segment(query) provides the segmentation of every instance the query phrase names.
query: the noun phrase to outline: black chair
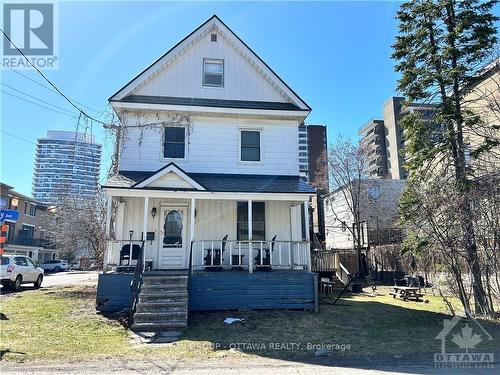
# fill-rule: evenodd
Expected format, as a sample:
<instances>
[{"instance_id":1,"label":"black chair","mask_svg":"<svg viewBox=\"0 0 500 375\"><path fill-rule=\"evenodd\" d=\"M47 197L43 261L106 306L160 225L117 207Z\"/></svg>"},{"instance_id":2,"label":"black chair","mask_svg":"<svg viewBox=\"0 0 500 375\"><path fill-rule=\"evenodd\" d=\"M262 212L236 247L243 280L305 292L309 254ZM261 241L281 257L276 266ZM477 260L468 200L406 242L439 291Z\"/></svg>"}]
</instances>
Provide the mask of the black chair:
<instances>
[{"instance_id":1,"label":"black chair","mask_svg":"<svg viewBox=\"0 0 500 375\"><path fill-rule=\"evenodd\" d=\"M224 259L223 257L227 242L228 234L226 234L223 238L221 242L221 249L219 249L213 248L214 252L213 265L212 262L212 249L203 249L207 251L207 255L204 258L204 262L205 266L221 266ZM218 267L215 269L222 269L222 267Z\"/></svg>"},{"instance_id":2,"label":"black chair","mask_svg":"<svg viewBox=\"0 0 500 375\"><path fill-rule=\"evenodd\" d=\"M127 260L127 265L131 265L131 262L129 258L130 256L130 244L125 244L120 251L120 260L119 264L123 266L123 261ZM141 248L140 245L136 244L132 244L132 260L138 260Z\"/></svg>"},{"instance_id":3,"label":"black chair","mask_svg":"<svg viewBox=\"0 0 500 375\"><path fill-rule=\"evenodd\" d=\"M274 251L275 242L277 235L277 233L272 239L270 248L264 248L265 253L263 256L262 261L262 265L269 266L271 265L270 259L271 255ZM259 247L257 254L257 255L254 259L255 263L257 266L261 266L261 250Z\"/></svg>"}]
</instances>

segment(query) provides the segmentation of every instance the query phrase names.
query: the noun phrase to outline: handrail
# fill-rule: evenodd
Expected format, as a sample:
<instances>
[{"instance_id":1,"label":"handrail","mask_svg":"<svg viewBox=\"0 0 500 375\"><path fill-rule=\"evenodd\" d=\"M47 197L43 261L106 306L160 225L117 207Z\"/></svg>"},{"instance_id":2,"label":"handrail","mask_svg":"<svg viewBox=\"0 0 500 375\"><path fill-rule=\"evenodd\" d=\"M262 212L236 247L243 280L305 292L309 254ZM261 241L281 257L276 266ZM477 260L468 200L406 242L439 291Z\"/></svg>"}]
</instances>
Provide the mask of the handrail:
<instances>
[{"instance_id":1,"label":"handrail","mask_svg":"<svg viewBox=\"0 0 500 375\"><path fill-rule=\"evenodd\" d=\"M134 272L133 277L130 284L131 290L131 298L129 312L129 323L131 324L133 320L133 316L135 312L142 284L145 264L144 259L144 241L142 241L141 248L137 262Z\"/></svg>"},{"instance_id":2,"label":"handrail","mask_svg":"<svg viewBox=\"0 0 500 375\"><path fill-rule=\"evenodd\" d=\"M336 272L337 277L341 280L344 285L348 285L352 279L351 276L351 274L343 264L339 261L339 266Z\"/></svg>"}]
</instances>

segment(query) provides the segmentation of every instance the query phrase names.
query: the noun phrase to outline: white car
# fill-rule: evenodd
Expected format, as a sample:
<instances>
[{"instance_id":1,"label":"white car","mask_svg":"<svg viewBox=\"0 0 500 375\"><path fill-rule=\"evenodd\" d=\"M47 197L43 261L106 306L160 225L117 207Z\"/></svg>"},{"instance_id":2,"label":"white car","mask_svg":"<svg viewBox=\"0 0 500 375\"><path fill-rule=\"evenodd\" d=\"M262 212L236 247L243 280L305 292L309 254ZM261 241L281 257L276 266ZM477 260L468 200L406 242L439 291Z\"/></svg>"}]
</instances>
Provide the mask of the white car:
<instances>
[{"instance_id":1,"label":"white car","mask_svg":"<svg viewBox=\"0 0 500 375\"><path fill-rule=\"evenodd\" d=\"M21 284L32 283L34 284L35 288L40 288L43 280L44 270L38 266L32 259L26 256L18 255L1 255L0 274L0 281L5 287L10 287L16 291L20 291Z\"/></svg>"},{"instance_id":2,"label":"white car","mask_svg":"<svg viewBox=\"0 0 500 375\"><path fill-rule=\"evenodd\" d=\"M40 265L41 268L48 272L56 272L65 271L69 269L69 265L66 261L53 259L54 260L48 260L44 262L44 263Z\"/></svg>"}]
</instances>

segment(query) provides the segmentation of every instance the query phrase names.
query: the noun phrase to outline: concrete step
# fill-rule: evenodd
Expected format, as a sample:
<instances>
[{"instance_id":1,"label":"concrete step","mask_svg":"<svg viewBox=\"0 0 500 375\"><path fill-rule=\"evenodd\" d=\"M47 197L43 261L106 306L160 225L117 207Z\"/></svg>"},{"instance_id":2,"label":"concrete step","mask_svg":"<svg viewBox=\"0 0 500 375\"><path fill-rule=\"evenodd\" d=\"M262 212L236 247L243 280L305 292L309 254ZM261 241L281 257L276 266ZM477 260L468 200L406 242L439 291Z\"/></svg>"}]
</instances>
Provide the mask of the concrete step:
<instances>
[{"instance_id":1,"label":"concrete step","mask_svg":"<svg viewBox=\"0 0 500 375\"><path fill-rule=\"evenodd\" d=\"M176 321L187 320L187 311L170 311L168 312L136 312L134 315L134 323L148 322L167 321Z\"/></svg>"},{"instance_id":2,"label":"concrete step","mask_svg":"<svg viewBox=\"0 0 500 375\"><path fill-rule=\"evenodd\" d=\"M141 293L139 296L139 303L146 302L187 302L188 298L187 291L182 292L174 292L152 293Z\"/></svg>"},{"instance_id":3,"label":"concrete step","mask_svg":"<svg viewBox=\"0 0 500 375\"><path fill-rule=\"evenodd\" d=\"M149 332L168 331L181 329L187 327L187 320L180 320L176 321L164 321L146 322L136 323L132 324L131 329L138 332Z\"/></svg>"},{"instance_id":4,"label":"concrete step","mask_svg":"<svg viewBox=\"0 0 500 375\"><path fill-rule=\"evenodd\" d=\"M139 312L172 311L183 311L188 309L188 303L183 301L159 302L153 301L151 302L140 302L137 304L136 311Z\"/></svg>"},{"instance_id":5,"label":"concrete step","mask_svg":"<svg viewBox=\"0 0 500 375\"><path fill-rule=\"evenodd\" d=\"M150 294L156 294L168 292L182 292L187 290L187 286L185 285L178 284L168 285L163 284L160 284L156 285L143 285L141 288L141 293Z\"/></svg>"},{"instance_id":6,"label":"concrete step","mask_svg":"<svg viewBox=\"0 0 500 375\"><path fill-rule=\"evenodd\" d=\"M143 280L143 286L152 286L150 287L159 286L180 286L187 287L188 282L188 278L171 278L156 277L152 278L148 278Z\"/></svg>"}]
</instances>

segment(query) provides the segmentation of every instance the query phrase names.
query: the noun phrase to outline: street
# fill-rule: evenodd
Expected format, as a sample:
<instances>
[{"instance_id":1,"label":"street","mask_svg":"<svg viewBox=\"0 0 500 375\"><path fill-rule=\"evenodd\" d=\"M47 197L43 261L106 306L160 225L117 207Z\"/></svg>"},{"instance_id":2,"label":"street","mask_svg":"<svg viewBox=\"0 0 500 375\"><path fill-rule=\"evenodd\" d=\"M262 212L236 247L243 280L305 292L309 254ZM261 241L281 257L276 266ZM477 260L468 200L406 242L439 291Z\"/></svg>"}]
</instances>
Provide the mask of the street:
<instances>
[{"instance_id":1,"label":"street","mask_svg":"<svg viewBox=\"0 0 500 375\"><path fill-rule=\"evenodd\" d=\"M69 286L73 285L88 286L96 286L97 283L98 273L97 271L65 271L67 272L51 273L45 273L44 278L42 284L42 288L45 288L57 286ZM21 292L25 290L34 290L33 284L25 284L21 286ZM1 294L5 294L12 293L12 290L5 289L2 285L1 289Z\"/></svg>"},{"instance_id":2,"label":"street","mask_svg":"<svg viewBox=\"0 0 500 375\"><path fill-rule=\"evenodd\" d=\"M45 273L43 282L42 287L62 286L77 285L82 285L95 286L97 283L97 279L98 275L97 271L67 271L69 272L49 273Z\"/></svg>"},{"instance_id":3,"label":"street","mask_svg":"<svg viewBox=\"0 0 500 375\"><path fill-rule=\"evenodd\" d=\"M257 357L259 358L222 358L215 360L206 360L202 362L184 361L166 361L150 360L146 358L142 361L131 361L120 359L104 362L83 362L67 364L30 363L26 364L6 363L2 366L2 374L75 374L79 373L92 374L109 374L113 373L130 374L146 373L151 374L182 374L201 375L210 373L223 374L236 374L240 375L262 373L278 375L279 374L336 374L340 375L349 374L371 375L386 374L390 375L405 374L484 374L492 372L492 369L437 369L431 366L401 364L371 365L364 363L361 359L351 363L338 363L334 358L314 363L306 363Z\"/></svg>"}]
</instances>

